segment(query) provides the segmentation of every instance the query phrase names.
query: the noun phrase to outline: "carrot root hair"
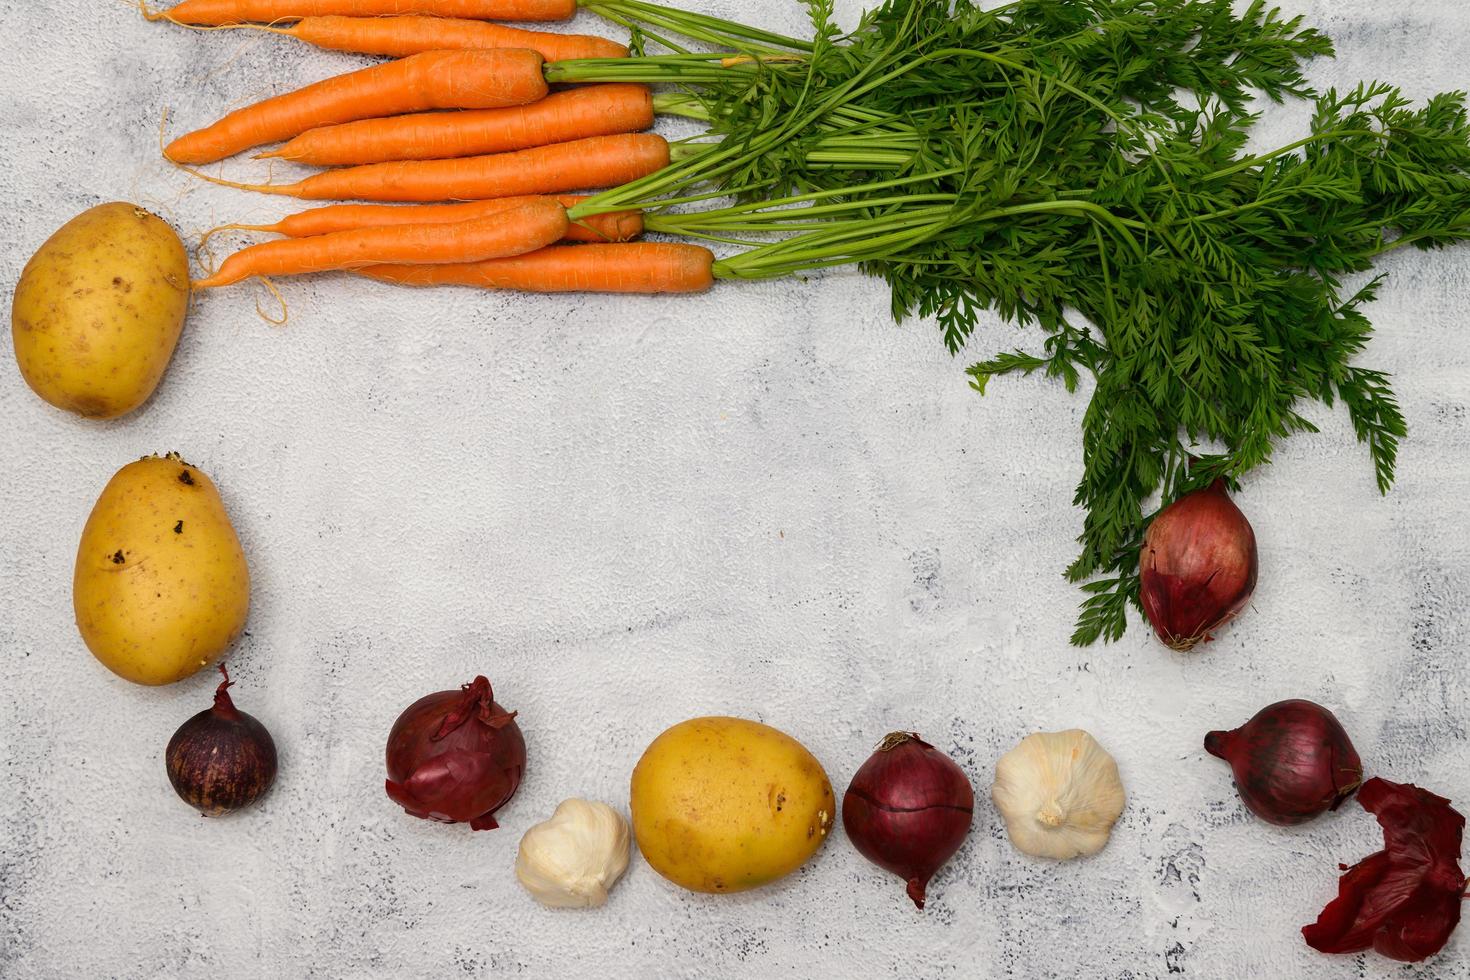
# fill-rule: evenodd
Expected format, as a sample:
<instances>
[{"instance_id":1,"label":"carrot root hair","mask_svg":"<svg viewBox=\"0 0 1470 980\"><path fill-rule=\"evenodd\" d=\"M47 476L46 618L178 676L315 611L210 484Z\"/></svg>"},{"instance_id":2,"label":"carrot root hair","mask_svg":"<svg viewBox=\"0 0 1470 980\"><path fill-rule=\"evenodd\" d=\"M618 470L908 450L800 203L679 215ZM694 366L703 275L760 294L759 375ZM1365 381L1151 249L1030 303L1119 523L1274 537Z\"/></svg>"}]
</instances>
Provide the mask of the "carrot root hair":
<instances>
[{"instance_id":1,"label":"carrot root hair","mask_svg":"<svg viewBox=\"0 0 1470 980\"><path fill-rule=\"evenodd\" d=\"M272 295L279 304L281 309L281 315L279 319L274 318L267 314L257 299L256 310L258 316L272 326L279 328L285 327L289 321L289 307L283 295L270 278L262 276L258 278L263 287Z\"/></svg>"},{"instance_id":2,"label":"carrot root hair","mask_svg":"<svg viewBox=\"0 0 1470 980\"><path fill-rule=\"evenodd\" d=\"M285 327L289 322L289 307L281 291L269 277L263 276L255 277L263 287L274 299L280 307L280 314L279 318L272 316L266 312L257 298L255 307L258 317L274 327ZM196 294L203 289L208 289L214 287L203 285L197 280L191 283L191 291Z\"/></svg>"},{"instance_id":3,"label":"carrot root hair","mask_svg":"<svg viewBox=\"0 0 1470 980\"><path fill-rule=\"evenodd\" d=\"M229 223L216 226L204 232L200 237L199 248L203 249L207 248L208 243L213 236L226 231L233 230L263 232L271 232L275 230L275 225L246 224L242 223Z\"/></svg>"},{"instance_id":4,"label":"carrot root hair","mask_svg":"<svg viewBox=\"0 0 1470 980\"><path fill-rule=\"evenodd\" d=\"M195 256L206 271L206 278L215 275L217 268L217 263L214 251L209 244L210 231L203 236L194 251ZM191 295L194 291L194 280L190 280Z\"/></svg>"},{"instance_id":5,"label":"carrot root hair","mask_svg":"<svg viewBox=\"0 0 1470 980\"><path fill-rule=\"evenodd\" d=\"M191 166L179 163L170 159L171 163L177 168L190 175L215 185L234 189L251 191L280 196L292 196L296 184L281 184L263 183L255 184L232 181L224 178L209 175Z\"/></svg>"}]
</instances>

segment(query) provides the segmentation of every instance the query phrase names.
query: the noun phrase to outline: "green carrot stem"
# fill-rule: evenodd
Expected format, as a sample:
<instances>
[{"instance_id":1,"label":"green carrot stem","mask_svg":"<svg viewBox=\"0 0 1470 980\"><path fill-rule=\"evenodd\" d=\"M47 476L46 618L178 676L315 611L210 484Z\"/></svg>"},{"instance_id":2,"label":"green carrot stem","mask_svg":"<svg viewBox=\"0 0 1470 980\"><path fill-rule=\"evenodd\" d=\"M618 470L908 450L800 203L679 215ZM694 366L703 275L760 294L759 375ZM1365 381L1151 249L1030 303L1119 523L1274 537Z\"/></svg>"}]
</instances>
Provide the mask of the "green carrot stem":
<instances>
[{"instance_id":1,"label":"green carrot stem","mask_svg":"<svg viewBox=\"0 0 1470 980\"><path fill-rule=\"evenodd\" d=\"M815 47L812 43L720 18L664 6L639 0L589 0L581 4L585 9L606 17L609 12L634 20L665 27L692 39L699 39L701 35L742 40L789 50L810 52Z\"/></svg>"},{"instance_id":2,"label":"green carrot stem","mask_svg":"<svg viewBox=\"0 0 1470 980\"><path fill-rule=\"evenodd\" d=\"M824 201L836 197L859 196L900 187L915 183L942 179L963 172L957 167L857 185L781 197L743 204L735 204L721 209L669 216L695 219L739 215ZM678 198L666 198L656 202L659 207L673 206L735 195L760 189L761 185L749 185L743 187L717 190ZM599 204L595 198L590 198L567 210L571 221L610 211L620 210L619 206ZM904 200L924 199L920 196Z\"/></svg>"},{"instance_id":3,"label":"green carrot stem","mask_svg":"<svg viewBox=\"0 0 1470 980\"><path fill-rule=\"evenodd\" d=\"M699 99L686 93L670 92L654 94L652 101L653 109L656 114L678 116L707 122L710 117L708 111Z\"/></svg>"},{"instance_id":4,"label":"green carrot stem","mask_svg":"<svg viewBox=\"0 0 1470 980\"><path fill-rule=\"evenodd\" d=\"M917 203L955 203L955 194L926 194L894 195L802 207L791 207L753 215L737 207L701 212L650 215L645 218L645 227L651 231L702 237L705 230L769 232L789 232L805 226L798 224L811 219L887 207L907 206ZM812 228L830 228L829 222L812 222Z\"/></svg>"},{"instance_id":5,"label":"green carrot stem","mask_svg":"<svg viewBox=\"0 0 1470 980\"><path fill-rule=\"evenodd\" d=\"M1217 180L1255 167L1288 153L1322 140L1348 136L1374 136L1387 139L1391 134L1370 130L1340 128L1316 133L1280 147L1263 154L1241 160L1230 166L1213 172L1202 179L1207 180Z\"/></svg>"},{"instance_id":6,"label":"green carrot stem","mask_svg":"<svg viewBox=\"0 0 1470 980\"><path fill-rule=\"evenodd\" d=\"M1048 200L992 208L972 215L953 205L907 209L880 216L827 222L824 230L802 233L720 261L723 276L741 278L762 278L845 263L884 260L959 224L985 223L1043 213L1071 213L1106 226L1140 258L1145 254L1132 233L1133 228L1147 228L1144 223L1118 217L1099 205L1084 201ZM774 222L772 228L746 227L738 230L781 230Z\"/></svg>"},{"instance_id":7,"label":"green carrot stem","mask_svg":"<svg viewBox=\"0 0 1470 980\"><path fill-rule=\"evenodd\" d=\"M755 61L724 65L724 56L699 54L671 54L627 58L573 59L553 62L544 66L543 73L548 83L597 82L637 82L647 84L722 85L738 80L736 73L747 75L757 68Z\"/></svg>"}]
</instances>

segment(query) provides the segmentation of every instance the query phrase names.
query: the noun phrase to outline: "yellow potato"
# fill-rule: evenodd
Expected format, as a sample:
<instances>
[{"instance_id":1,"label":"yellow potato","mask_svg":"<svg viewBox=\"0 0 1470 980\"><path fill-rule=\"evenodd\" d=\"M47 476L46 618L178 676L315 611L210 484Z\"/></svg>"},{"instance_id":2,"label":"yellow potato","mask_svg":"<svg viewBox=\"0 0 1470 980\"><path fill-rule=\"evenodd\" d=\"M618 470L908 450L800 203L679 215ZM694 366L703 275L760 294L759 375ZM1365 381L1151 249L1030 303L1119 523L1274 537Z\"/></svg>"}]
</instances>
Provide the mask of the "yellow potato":
<instances>
[{"instance_id":1,"label":"yellow potato","mask_svg":"<svg viewBox=\"0 0 1470 980\"><path fill-rule=\"evenodd\" d=\"M125 679L155 686L181 680L210 663L231 645L245 625L249 603L249 572L241 546L213 482L196 468L171 454L144 458L120 469L101 493L83 531L75 566L73 596L76 621L86 645L101 663Z\"/></svg>"},{"instance_id":2,"label":"yellow potato","mask_svg":"<svg viewBox=\"0 0 1470 980\"><path fill-rule=\"evenodd\" d=\"M670 881L694 891L720 893L743 891L771 882L798 868L823 844L836 812L831 786L821 765L801 743L769 726L737 718L707 717L688 720L665 731L650 745L633 771L631 790L632 825L640 849L651 866Z\"/></svg>"},{"instance_id":3,"label":"yellow potato","mask_svg":"<svg viewBox=\"0 0 1470 980\"><path fill-rule=\"evenodd\" d=\"M13 345L22 377L39 396L51 404L89 418L110 419L133 411L152 394L168 365L185 321L190 290L187 257L182 241L168 224L140 207L124 202L96 206L71 220L47 240L25 266L14 293L12 308Z\"/></svg>"}]
</instances>

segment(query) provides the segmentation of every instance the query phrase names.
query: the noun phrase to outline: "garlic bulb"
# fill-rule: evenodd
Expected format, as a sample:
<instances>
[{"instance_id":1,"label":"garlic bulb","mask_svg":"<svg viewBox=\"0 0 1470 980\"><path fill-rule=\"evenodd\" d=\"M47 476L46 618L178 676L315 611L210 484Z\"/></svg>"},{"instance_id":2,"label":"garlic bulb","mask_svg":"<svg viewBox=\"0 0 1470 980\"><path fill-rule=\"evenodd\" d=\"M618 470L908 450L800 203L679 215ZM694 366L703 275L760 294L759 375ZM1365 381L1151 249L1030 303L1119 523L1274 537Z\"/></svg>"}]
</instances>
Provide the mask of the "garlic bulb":
<instances>
[{"instance_id":1,"label":"garlic bulb","mask_svg":"<svg viewBox=\"0 0 1470 980\"><path fill-rule=\"evenodd\" d=\"M629 865L630 835L628 825L621 815L604 803L572 798L562 802L549 819L531 827L521 839L515 867L518 879L539 902L550 907L593 907L605 904L608 890Z\"/></svg>"},{"instance_id":2,"label":"garlic bulb","mask_svg":"<svg viewBox=\"0 0 1470 980\"><path fill-rule=\"evenodd\" d=\"M1038 733L1028 736L998 761L991 797L1006 821L1009 837L1016 848L1029 855L1059 859L1095 854L1105 845L1124 806L1125 794L1115 761L1086 731L1075 729L1054 733Z\"/></svg>"}]
</instances>

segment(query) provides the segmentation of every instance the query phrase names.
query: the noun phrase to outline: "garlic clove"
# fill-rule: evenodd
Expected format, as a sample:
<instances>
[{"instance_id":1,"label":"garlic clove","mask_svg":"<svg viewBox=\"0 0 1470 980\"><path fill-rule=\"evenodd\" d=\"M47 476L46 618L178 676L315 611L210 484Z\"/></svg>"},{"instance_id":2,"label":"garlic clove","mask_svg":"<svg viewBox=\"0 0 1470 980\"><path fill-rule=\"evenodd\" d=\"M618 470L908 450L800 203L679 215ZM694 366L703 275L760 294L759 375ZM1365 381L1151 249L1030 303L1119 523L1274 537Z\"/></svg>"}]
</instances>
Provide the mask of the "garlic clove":
<instances>
[{"instance_id":1,"label":"garlic clove","mask_svg":"<svg viewBox=\"0 0 1470 980\"><path fill-rule=\"evenodd\" d=\"M573 798L562 802L549 819L531 827L521 839L515 866L518 881L540 902L550 907L568 908L600 906L606 902L608 891L628 866L631 848L628 824L619 813L603 803Z\"/></svg>"},{"instance_id":2,"label":"garlic clove","mask_svg":"<svg viewBox=\"0 0 1470 980\"><path fill-rule=\"evenodd\" d=\"M991 798L1005 820L1012 844L1028 855L1064 860L1101 851L1124 807L1125 795L1115 761L1089 733L1075 729L1061 732L1030 734L998 761Z\"/></svg>"}]
</instances>

